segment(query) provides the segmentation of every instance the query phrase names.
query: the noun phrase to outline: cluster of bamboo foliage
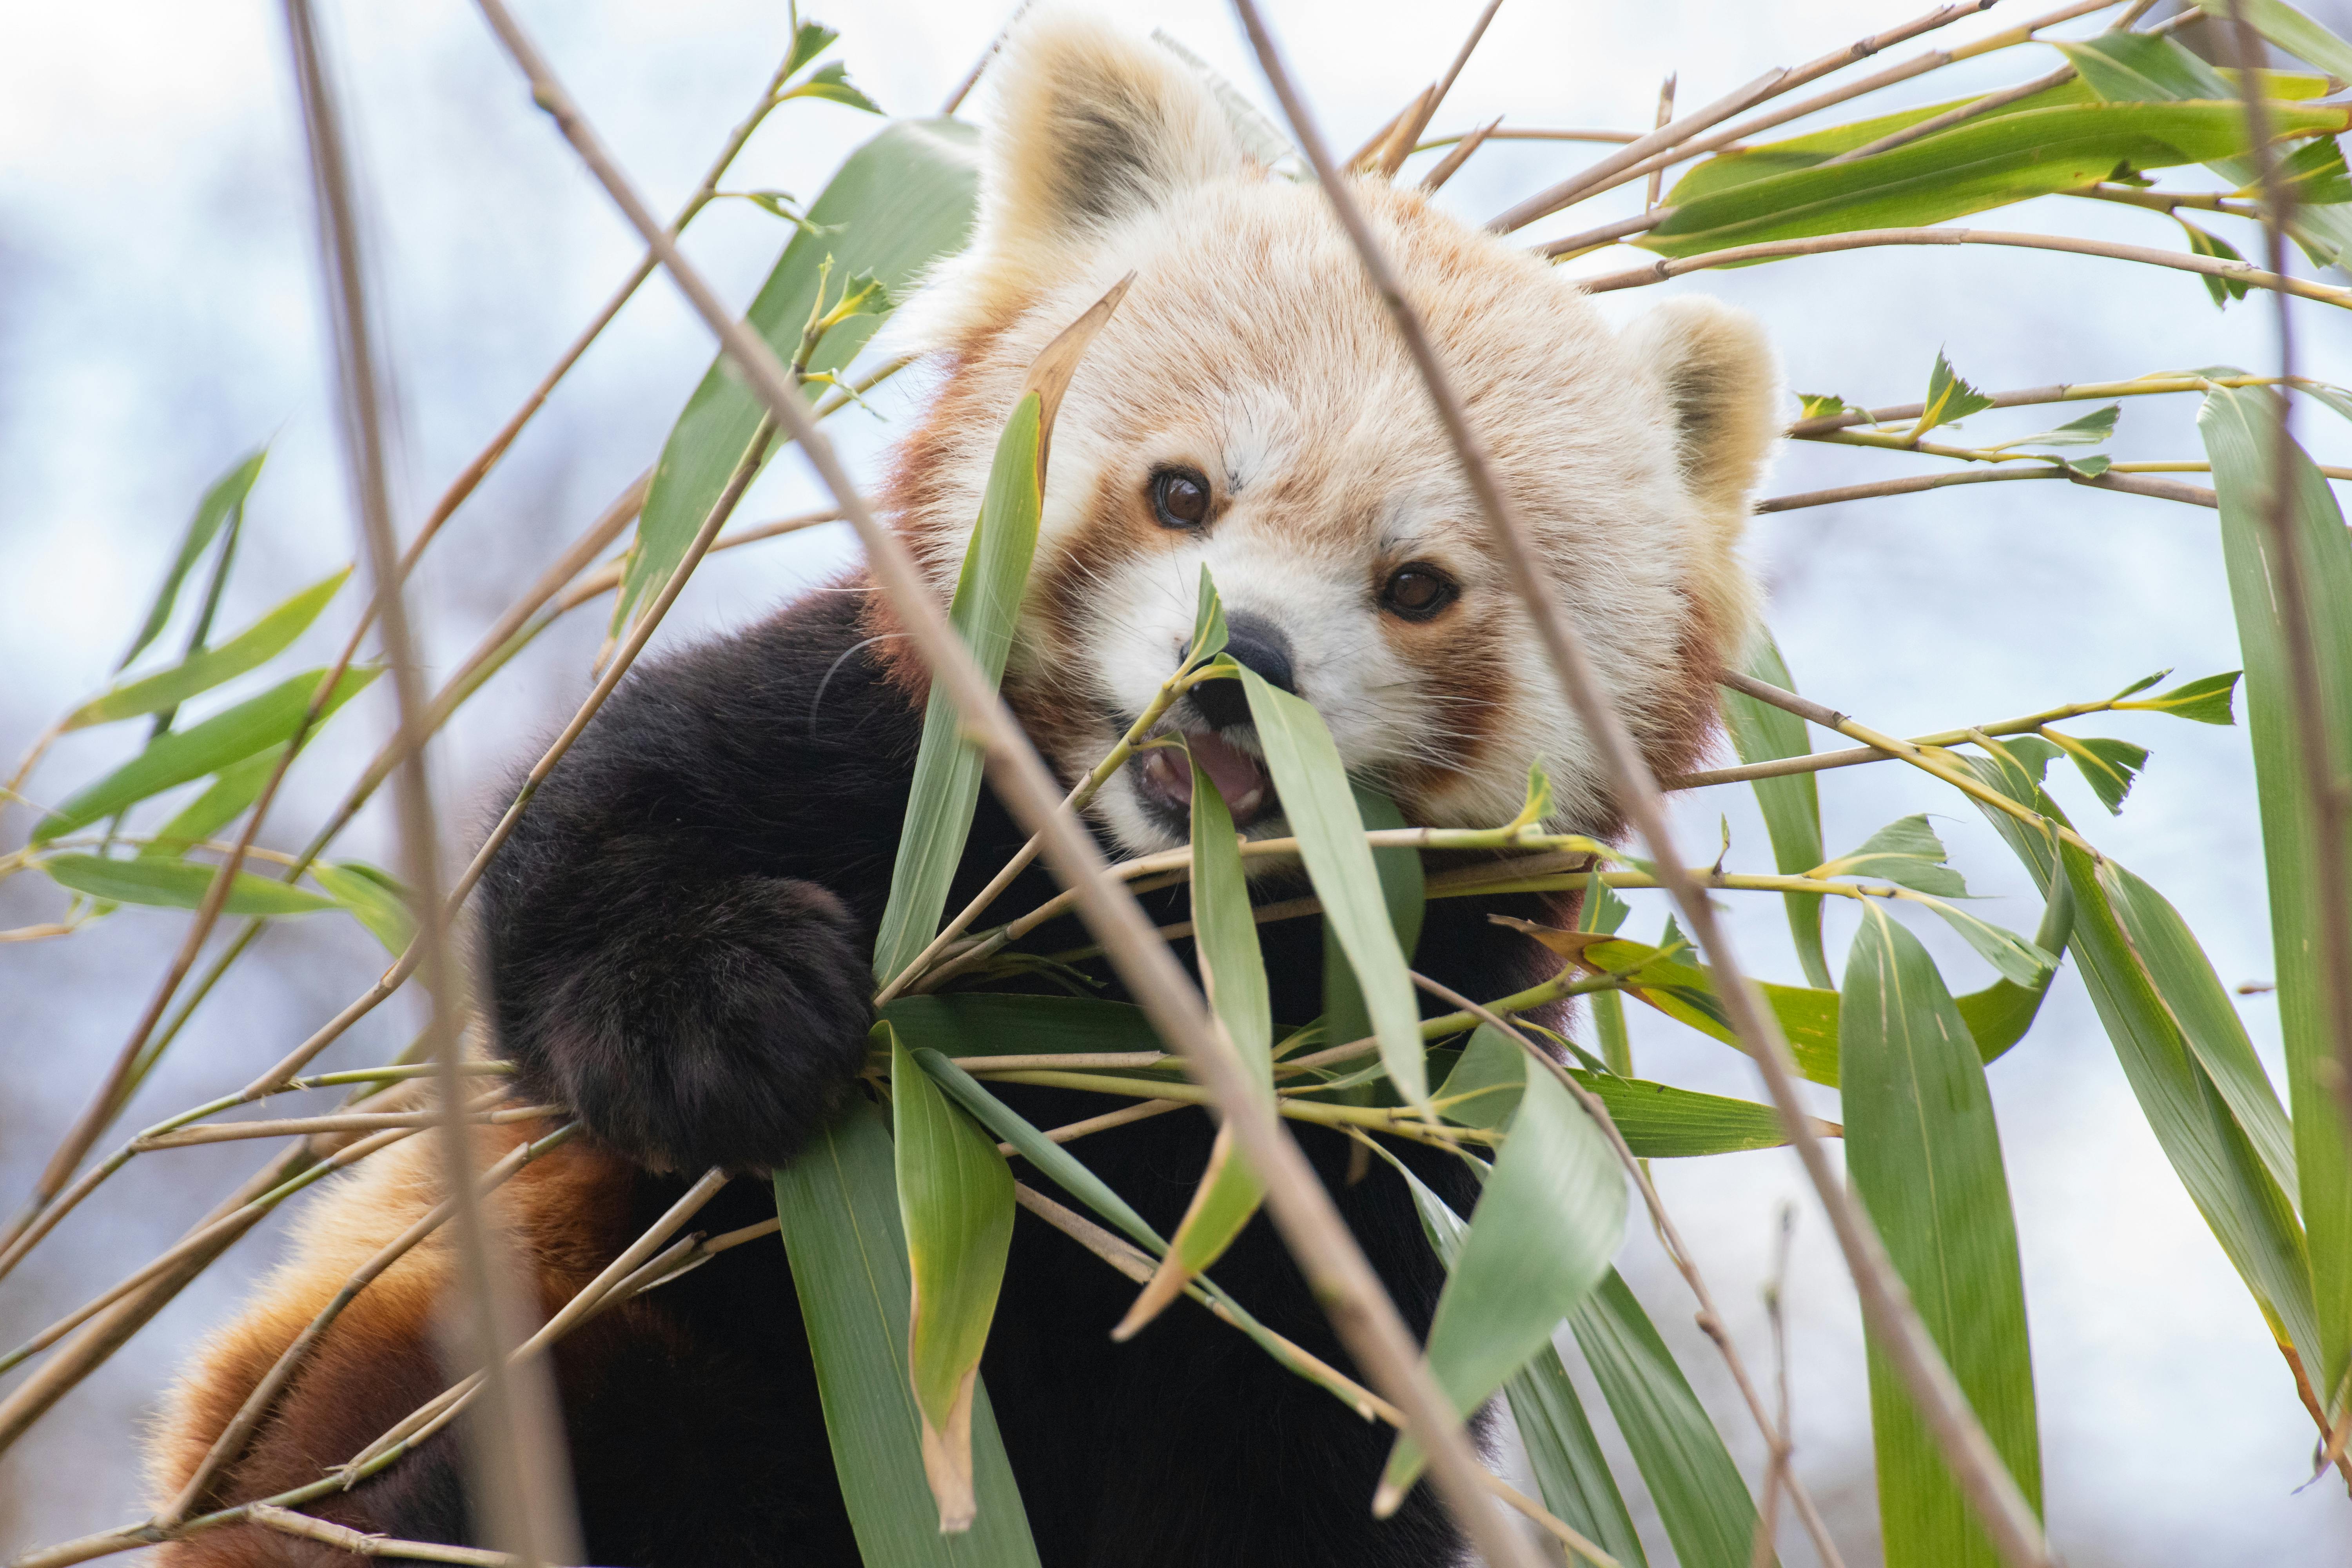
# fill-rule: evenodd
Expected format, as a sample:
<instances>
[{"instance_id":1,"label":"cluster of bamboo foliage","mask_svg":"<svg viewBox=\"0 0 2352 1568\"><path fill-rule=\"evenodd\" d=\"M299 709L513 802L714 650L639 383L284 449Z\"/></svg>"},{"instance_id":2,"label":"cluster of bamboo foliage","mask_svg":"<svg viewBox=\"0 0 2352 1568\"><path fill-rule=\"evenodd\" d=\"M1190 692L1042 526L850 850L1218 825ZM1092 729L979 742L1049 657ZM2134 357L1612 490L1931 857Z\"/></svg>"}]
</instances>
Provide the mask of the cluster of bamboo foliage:
<instances>
[{"instance_id":1,"label":"cluster of bamboo foliage","mask_svg":"<svg viewBox=\"0 0 2352 1568\"><path fill-rule=\"evenodd\" d=\"M1366 781L1349 778L1316 710L1224 657L1216 585L1203 576L1188 660L1132 729L1057 805L1066 815L1161 733L1171 704L1207 681L1240 681L1283 806L1286 837L1243 839L1211 779L1193 771L1192 845L1076 876L1041 816L1038 837L969 908L947 908L986 763L1003 760L970 679L994 686L1012 647L1037 529L1058 393L1116 291L1041 358L1003 437L949 612L968 663L939 662L876 968L867 1089L775 1184L778 1221L717 1237L688 1231L715 1172L526 1342L501 1353L525 1363L597 1309L782 1232L808 1331L844 1494L866 1559L877 1567L1034 1563L1019 1494L978 1376L1017 1206L1062 1229L1137 1283L1123 1338L1183 1296L1368 1419L1400 1428L1370 1506L1392 1508L1426 1457L1443 1480L1460 1441L1430 1410L1473 1411L1499 1393L1517 1421L1541 1497L1481 1483L1568 1550L1600 1564L1649 1560L1556 1340L1565 1323L1685 1568L1769 1562L1785 1505L1831 1563L1838 1550L1788 1460L1785 1407L1775 1412L1727 1335L1714 1337L1773 1458L1752 1489L1725 1439L1613 1268L1632 1188L1667 1240L1705 1321L1721 1323L1643 1163L1842 1138L1853 1192L1820 1183L1863 1294L1886 1562L2043 1562L2041 1451L2014 1225L1985 1068L2024 1037L2069 954L2152 1131L2275 1337L2321 1467L2352 1477L2352 1163L2341 1065L2352 1061L2352 547L2330 489L2288 434L2297 398L2352 418L2352 394L2280 367L2225 366L1986 394L1939 357L1918 405L1875 408L1807 395L1791 437L1951 466L1806 495L1778 497L1764 510L1910 492L1948 484L2049 479L2214 509L2245 668L2289 1080L2283 1099L2186 921L2059 811L2047 769L2074 767L2112 813L2148 753L2084 727L2127 710L2230 725L2237 671L1905 739L1797 695L1769 638L1745 671L1725 671L1721 708L1740 765L1660 783L1754 789L1772 870L1691 869L1637 808L1643 841L1614 846L1556 830L1539 767L1512 820L1475 830L1408 825ZM383 666L362 658L371 629L437 531L640 282L662 265L691 277L657 228L642 264L409 541L328 667L276 673L289 649L338 605L348 570L229 634L214 625L263 469L243 458L202 500L115 679L42 736L9 782L6 800L37 807L0 872L47 878L63 911L5 938L55 940L130 903L194 911L177 956L0 1242L2 1277L132 1158L201 1142L278 1140L283 1152L172 1249L0 1358L39 1362L0 1400L0 1446L15 1440L181 1289L295 1192L446 1120L546 1121L556 1129L480 1174L481 1193L571 1134L560 1107L511 1105L497 1062L306 1073L310 1062L414 975L531 797L711 552L846 516L864 532L887 590L886 545L810 424L898 368L865 353L875 328L923 269L963 241L974 201L973 132L951 115L893 121L803 208L775 193L721 190L729 165L772 110L795 99L877 112L835 64L816 65L834 35L796 20L786 59L667 232L744 195L792 226L740 329L696 389L657 457L387 742L299 849L268 847L265 821L289 763ZM1336 164L1305 121L1253 5L1242 10L1295 136L1223 94L1265 155L1291 177L1397 176L1416 156L1433 191L1488 141L1615 141L1615 151L1494 221L1507 233L1646 177L1637 216L1548 241L1562 258L1639 246L1655 255L1592 288L1865 245L2017 245L2200 274L2218 307L2266 292L2352 309L2352 289L2285 271L2287 243L2326 271L2352 247L2352 48L2279 0L2240 0L2204 20L2222 58L2258 36L2311 69L2231 69L2184 47L2185 13L2143 26L2146 0L2077 37L2042 31L2111 7L2078 3L1961 46L1865 70L1880 52L1980 9L1949 5L1702 108L1616 137L1487 124L1429 135L1451 79ZM1393 1164L1390 1140L1450 1150L1480 1175L1482 1195L1465 1216L1401 1166L1448 1279L1433 1326L1409 1366L1353 1343L1364 1383L1263 1327L1214 1278L1222 1251L1261 1208L1305 1202L1269 1161L1274 1117L1340 1130ZM573 721L436 909L384 869L331 855L338 836L426 737L558 617L611 597L611 636ZM381 980L245 1089L158 1121L102 1154L151 1070L270 921L357 920L394 957ZM480 1370L383 1435L348 1467L295 1492L206 1514L191 1512L346 1300L458 1211L461 1193L355 1276L287 1353L174 1508L19 1561L60 1565L240 1521L353 1546L302 1509L432 1441L486 1382ZM1973 915L1924 814L1832 854L1820 828L1815 774L1853 764L1906 763L1998 828L2046 900L2030 937ZM1190 883L1192 921L1157 934L1191 940L1207 998L1191 1038L1146 1005L1001 989L1067 967L1024 944L1051 915L1076 907L1124 970L1113 884ZM1412 968L1426 900L1499 891L1582 890L1577 931L1528 928L1564 965L1557 978L1512 997L1438 996ZM1172 1236L1155 1232L1070 1146L1185 1107L1213 1107L1223 1129ZM1638 1078L1627 1042L1628 1002L1748 1052L1765 1066L1774 1104L1742 1101ZM1990 52L2054 47L2062 63L2016 87L1765 140L1774 127ZM2146 209L2179 228L2179 249L1947 226L1949 220L2052 194ZM1284 1028L1270 1014L1256 924L1318 919L1333 960L1318 1019ZM1778 897L1803 973L1753 988L1719 947L1708 895ZM2119 463L2102 450L2127 398L2195 395L2203 457ZM818 464L840 508L772 523L730 526L744 491L786 445ZM141 722L147 740L130 760L90 781L52 781L37 765L55 735ZM618 198L635 199L501 6L484 5L541 101ZM1995 973L1957 994L1893 908L1945 921ZM1048 1085L1103 1097L1103 1114L1041 1130L1008 1108L1003 1084ZM985 925L993 897L1042 849L1071 889L1040 911ZM2040 433L1961 442L1959 419L2028 405L2089 403L2095 410ZM1691 937L1626 935L1624 889L1664 889L1684 899ZM1313 896L1253 910L1251 862L1303 863ZM264 1121L224 1119L278 1096L348 1087L341 1109ZM437 1110L369 1099L436 1070L463 1084ZM1840 1092L1839 1121L1805 1116L1787 1091L1786 1068ZM1855 900L1862 921L1840 967L1826 948L1822 901ZM1577 1039L1523 1016L1584 998ZM1471 868L1424 875L1423 849L1486 850ZM1525 1560L1512 1540L1465 1519L1496 1562ZM1808 726L1844 736L1851 749L1819 752Z\"/></svg>"}]
</instances>

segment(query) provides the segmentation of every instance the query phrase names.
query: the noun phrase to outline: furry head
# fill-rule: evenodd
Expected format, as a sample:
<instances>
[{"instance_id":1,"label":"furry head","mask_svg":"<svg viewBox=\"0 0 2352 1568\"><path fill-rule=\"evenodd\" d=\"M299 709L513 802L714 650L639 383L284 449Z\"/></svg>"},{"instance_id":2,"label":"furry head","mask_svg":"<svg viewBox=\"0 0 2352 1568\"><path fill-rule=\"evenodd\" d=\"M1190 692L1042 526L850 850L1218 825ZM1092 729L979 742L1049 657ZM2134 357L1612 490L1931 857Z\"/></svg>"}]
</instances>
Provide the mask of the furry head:
<instances>
[{"instance_id":1,"label":"furry head","mask_svg":"<svg viewBox=\"0 0 2352 1568\"><path fill-rule=\"evenodd\" d=\"M952 587L1000 431L1030 363L1051 338L1129 271L1134 286L1087 352L1061 406L1028 602L1005 688L1032 736L1066 778L1098 761L1179 663L1205 564L1222 592L1241 658L1319 710L1351 772L1391 795L1416 824L1487 826L1516 813L1534 759L1551 773L1556 826L1606 835L1619 826L1591 743L1567 709L1412 362L1318 187L1274 175L1252 157L1212 83L1172 51L1093 17L1045 9L1023 21L996 62L975 241L908 304L893 334L945 364L938 397L900 452L890 495L897 521L944 595ZM1713 731L1715 669L1738 656L1751 623L1751 589L1734 550L1779 421L1775 366L1759 328L1743 314L1702 298L1675 300L1622 334L1543 261L1370 179L1358 194L1532 531L1551 594L1582 635L1625 720L1660 773L1687 768ZM1246 713L1204 694L1178 707L1179 725L1243 822L1275 828ZM1189 774L1146 759L1107 785L1094 808L1130 850L1181 843Z\"/></svg>"}]
</instances>

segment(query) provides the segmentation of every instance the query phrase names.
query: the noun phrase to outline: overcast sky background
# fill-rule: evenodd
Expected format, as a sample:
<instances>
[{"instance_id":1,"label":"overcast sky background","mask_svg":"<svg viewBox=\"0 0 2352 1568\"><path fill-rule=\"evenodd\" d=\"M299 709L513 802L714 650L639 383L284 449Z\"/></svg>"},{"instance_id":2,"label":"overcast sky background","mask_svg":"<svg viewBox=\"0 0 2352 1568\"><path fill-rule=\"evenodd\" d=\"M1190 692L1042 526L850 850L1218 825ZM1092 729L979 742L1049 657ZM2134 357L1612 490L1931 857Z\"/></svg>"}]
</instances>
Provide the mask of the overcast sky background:
<instances>
[{"instance_id":1,"label":"overcast sky background","mask_svg":"<svg viewBox=\"0 0 2352 1568\"><path fill-rule=\"evenodd\" d=\"M272 443L220 624L235 626L351 558L354 535L332 432L299 138L275 5L14 6L0 29L0 756L13 759L61 710L106 681L195 498L246 449ZM2069 963L2033 1035L1991 1070L2025 1263L2053 1538L2071 1564L2343 1562L2352 1506L2332 1480L2304 1489L2313 1434L2261 1319L2160 1155ZM2038 483L1963 489L1759 519L1751 552L1798 682L1884 730L1918 733L2102 695L2156 668L2201 676L2238 665L2212 512ZM381 302L401 393L401 518L414 523L631 266L638 252L460 0L330 8L380 237ZM2266 302L2217 314L2192 277L2042 254L1975 248L1883 251L1808 259L1604 297L1613 317L1694 287L1753 308L1775 332L1793 386L1875 405L1916 400L1938 346L1988 390L2226 362L2264 365L2275 353ZM673 290L654 283L598 345L427 560L420 596L431 657L445 667L653 455L712 349ZM1509 0L1438 121L1448 132L1502 112L1510 125L1646 127L1667 71L1690 106L1912 16L1912 0L1695 0L1635 6ZM1865 1384L1853 1299L1792 1156L1778 1150L1655 1169L1753 1364L1770 1364L1759 1295L1780 1205L1798 1209L1790 1331L1800 1465L1861 1563L1875 1560ZM729 0L532 2L519 8L625 163L664 209L680 199L771 73L787 37L782 6ZM2117 819L2068 776L2054 790L2084 829L2184 910L2227 983L2272 973L2245 733L2129 715L2090 727L2150 745L2155 760ZM135 1017L185 917L129 910L67 942L0 947L0 1206L12 1207ZM0 1553L123 1521L141 1506L132 1435L178 1362L281 1245L277 1226L247 1240L0 1463ZM130 1126L238 1087L368 984L383 956L349 921L328 916L276 929L215 995L138 1100ZM1277 0L1269 10L1334 142L1352 146L1439 70L1477 8L1470 0ZM260 1158L231 1146L134 1163L0 1292L0 1341L14 1342L147 1258ZM601 628L586 612L546 637L463 713L436 749L436 781L468 850L496 786L578 702ZM1002 21L998 6L933 0L825 0L854 79L893 113L931 113ZM1914 773L1885 766L1823 775L1824 833L1833 853L1908 812L1931 810L1991 919L2031 932L2039 911L2014 861L1973 812ZM855 554L838 525L713 558L683 595L659 643L740 624ZM811 196L876 122L836 106L796 103L773 117L729 183ZM1623 1266L1754 1479L1763 1454L1654 1242L1637 1232ZM352 706L298 767L267 842L295 848L390 723L381 691ZM1520 142L1486 150L1444 193L1448 208L1476 221L1591 158L1590 148ZM747 203L720 203L694 227L689 248L732 300L749 300L787 233ZM1116 9L1173 34L1263 101L1262 85L1228 12L1213 0L1137 0ZM1637 1020L1642 1071L1717 1093L1761 1094L1744 1059L1683 1030ZM2032 47L1981 59L1861 103L1866 114L2021 80L2057 63ZM2178 246L2156 214L2052 199L1999 222ZM1782 456L1771 493L1915 472L1921 460L1812 446ZM1727 814L1734 868L1771 868L1749 795L1727 789L1683 805L1687 842L1708 846ZM2187 398L2127 403L2118 457L2199 457ZM56 799L135 745L131 724L68 738L35 779L36 797ZM1766 975L1797 978L1776 900L1730 898L1738 941ZM2305 372L2352 380L2342 317L2303 308ZM399 1005L364 1021L327 1065L382 1060L417 1022ZM755 487L745 519L817 504L804 468L788 456ZM31 876L0 884L0 928L52 918L56 894ZM2306 403L2299 427L2324 460L2347 461L2352 430ZM835 430L866 475L893 426L853 413ZM1922 930L1957 992L1986 984L1984 966L1937 930ZM372 810L344 842L367 859L390 859L383 815ZM2275 1010L2260 995L2240 1006L2275 1073ZM2018 1L1891 57L2016 21ZM2045 427L2027 410L1971 423L1988 439ZM324 661L350 625L331 614L301 647ZM1604 201L1533 233L1566 232L1629 210ZM1654 934L1664 910L1642 900L1633 929ZM1833 963L1852 920L1832 907Z\"/></svg>"}]
</instances>

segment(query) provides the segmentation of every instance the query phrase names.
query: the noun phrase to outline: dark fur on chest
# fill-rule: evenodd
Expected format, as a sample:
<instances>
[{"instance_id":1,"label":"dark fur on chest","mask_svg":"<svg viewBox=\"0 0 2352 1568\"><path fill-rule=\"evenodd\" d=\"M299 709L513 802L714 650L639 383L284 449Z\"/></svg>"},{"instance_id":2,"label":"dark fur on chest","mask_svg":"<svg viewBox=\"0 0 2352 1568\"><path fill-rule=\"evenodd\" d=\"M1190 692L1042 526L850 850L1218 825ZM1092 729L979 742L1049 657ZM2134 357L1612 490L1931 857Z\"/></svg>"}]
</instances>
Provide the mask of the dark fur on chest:
<instances>
[{"instance_id":1,"label":"dark fur on chest","mask_svg":"<svg viewBox=\"0 0 2352 1568\"><path fill-rule=\"evenodd\" d=\"M534 1094L572 1105L601 1143L642 1166L633 1224L648 1223L695 1173L714 1163L755 1173L785 1163L854 1088L870 1012L870 945L889 887L920 720L857 642L858 584L822 591L747 632L671 657L627 681L545 785L485 881L484 952L501 1043ZM1370 1521L1368 1500L1391 1435L1281 1370L1240 1334L1181 1302L1129 1345L1108 1339L1136 1288L1024 1212L983 1371L1045 1564L1437 1563L1457 1554L1455 1532L1423 1490L1386 1524ZM560 1367L591 1559L600 1563L854 1563L782 1248L742 1247L649 1299ZM1350 1186L1345 1141L1306 1128L1299 1134L1410 1322L1424 1331L1442 1282L1400 1178L1381 1165ZM1189 1110L1086 1139L1075 1151L1165 1233L1179 1219L1207 1157L1212 1123ZM1534 900L1433 902L1416 963L1465 993L1491 997L1525 986L1554 966L1537 949L1486 922L1496 908L1541 917ZM1341 1366L1348 1361L1263 1215L1217 1266L1217 1278L1273 1328ZM1297 1024L1321 1010L1321 931L1310 919L1260 926L1278 1022ZM949 909L961 908L1024 840L1002 805L984 791ZM747 1176L694 1224L715 1232L773 1212L764 1182ZM1007 1093L1040 1126L1099 1112L1100 1098L1035 1089ZM1415 1148L1411 1163L1465 1212L1475 1198L1457 1163ZM984 919L995 923L1051 895L1051 882L1033 870ZM1026 943L1040 952L1085 942L1066 921ZM1185 919L1181 888L1155 896L1158 919Z\"/></svg>"}]
</instances>

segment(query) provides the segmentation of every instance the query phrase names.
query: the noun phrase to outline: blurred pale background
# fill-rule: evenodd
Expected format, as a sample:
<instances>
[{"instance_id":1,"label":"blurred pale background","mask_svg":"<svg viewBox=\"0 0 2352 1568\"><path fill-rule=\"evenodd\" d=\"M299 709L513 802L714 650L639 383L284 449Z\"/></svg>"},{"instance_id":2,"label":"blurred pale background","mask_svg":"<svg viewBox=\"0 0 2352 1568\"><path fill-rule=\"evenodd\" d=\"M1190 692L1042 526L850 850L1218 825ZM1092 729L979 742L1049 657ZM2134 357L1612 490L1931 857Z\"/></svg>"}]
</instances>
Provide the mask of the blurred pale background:
<instances>
[{"instance_id":1,"label":"blurred pale background","mask_svg":"<svg viewBox=\"0 0 2352 1568\"><path fill-rule=\"evenodd\" d=\"M329 417L302 168L276 7L9 5L0 23L0 752L12 757L68 702L103 683L203 486L256 442L274 443L221 624L235 626L350 557L353 537ZM2332 1479L2307 1488L2312 1430L2263 1324L2150 1137L2070 965L2032 1036L1991 1071L2025 1258L2053 1541L2074 1564L2340 1563L2352 1545L2352 1506ZM1885 730L1915 733L2096 696L2167 665L2196 676L2238 665L2211 512L2058 485L1964 489L1760 519L1751 551L1800 684ZM404 6L331 6L378 224L383 304L402 395L404 527L501 421L638 253L519 85L468 5L423 0ZM1937 347L1989 390L2273 356L2267 302L2216 312L2189 276L2015 251L1919 249L1814 258L1682 282L1748 304L1776 331L1792 385L1877 405L1916 398ZM712 351L672 290L656 281L607 334L433 553L421 577L430 650L450 661L655 450ZM1438 122L1646 127L1667 71L1690 105L1908 17L1916 0L1691 0L1632 6L1509 0ZM1798 1206L1790 1336L1800 1464L1859 1563L1875 1560L1864 1378L1854 1302L1793 1159L1780 1151L1657 1167L1661 1184L1755 1363L1769 1364L1759 1293L1781 1205ZM538 4L521 8L590 113L661 207L679 200L772 70L787 36L782 6L726 0ZM2055 789L2087 831L2182 906L2227 983L2271 973L2245 733L2134 715L2098 726L2156 752L2120 819L2067 777ZM69 942L0 949L0 1203L12 1207L130 1026L185 917L129 910ZM0 1464L0 1552L122 1521L141 1506L133 1437L171 1370L280 1245L275 1226L243 1243ZM326 917L276 929L223 987L138 1100L132 1126L239 1085L368 984L382 956L349 921ZM1278 0L1271 13L1336 142L1352 146L1431 78L1476 11L1470 0ZM134 1164L0 1293L0 1341L12 1342L149 1257L256 1161L233 1148ZM579 699L598 627L583 614L546 637L457 721L437 750L437 782L470 843L496 784ZM1000 6L931 0L827 0L853 79L894 113L931 112L1002 22ZM1931 809L1993 919L2031 931L2037 914L2014 862L1963 803L1904 770L1832 773L1821 789L1832 852L1906 812ZM660 633L665 644L744 621L853 553L839 525L713 558ZM839 107L801 104L776 115L729 184L812 195L873 121ZM1754 1479L1763 1456L1670 1270L1645 1233L1632 1239L1625 1267ZM380 691L342 718L297 771L268 841L291 847L389 722ZM1444 193L1449 208L1479 220L1592 156L1590 148L1518 142L1486 150ZM693 230L690 248L735 300L749 299L785 232L748 203L720 203ZM1261 85L1228 12L1212 0L1132 0L1119 10L1172 33L1261 100ZM1685 1031L1636 1020L1643 1071L1721 1093L1760 1093L1744 1060ZM2179 239L2156 214L2053 200L2000 219L2164 246ZM2125 409L2118 457L2197 457L2191 401L2139 399ZM1911 472L1916 461L1810 446L1780 458L1774 493ZM1749 795L1727 789L1684 805L1688 841L1706 846L1727 812L1736 868L1770 868ZM2024 79L2055 61L2027 48L1865 101L1863 113ZM69 738L35 781L51 797L117 758L135 724ZM1768 973L1796 976L1775 901L1733 900L1743 950ZM2303 307L2304 369L2352 380L2342 318ZM814 484L789 456L759 484L742 517L812 505ZM380 1060L415 1022L396 1005L370 1017L330 1062ZM58 897L30 876L0 885L0 928L52 917ZM835 431L867 474L891 426L851 413ZM2299 428L2325 459L2345 460L2352 431L2304 404ZM1926 929L1957 991L1985 983L1979 963ZM2275 1013L2259 995L2242 1008L2275 1071ZM371 811L345 844L387 859L383 816ZM2018 20L2018 0L1933 42ZM1612 314L1644 310L1664 289L1608 295ZM2025 434L2032 410L1975 428Z\"/></svg>"}]
</instances>

